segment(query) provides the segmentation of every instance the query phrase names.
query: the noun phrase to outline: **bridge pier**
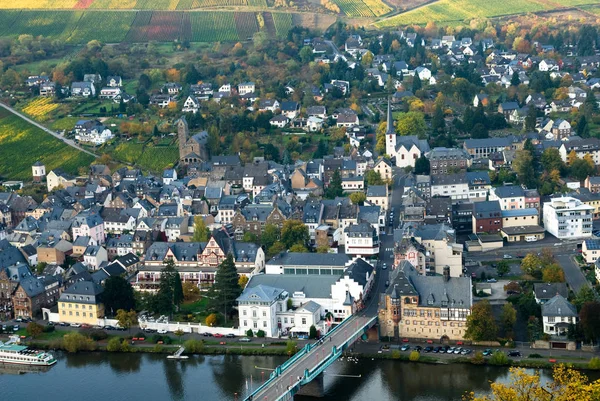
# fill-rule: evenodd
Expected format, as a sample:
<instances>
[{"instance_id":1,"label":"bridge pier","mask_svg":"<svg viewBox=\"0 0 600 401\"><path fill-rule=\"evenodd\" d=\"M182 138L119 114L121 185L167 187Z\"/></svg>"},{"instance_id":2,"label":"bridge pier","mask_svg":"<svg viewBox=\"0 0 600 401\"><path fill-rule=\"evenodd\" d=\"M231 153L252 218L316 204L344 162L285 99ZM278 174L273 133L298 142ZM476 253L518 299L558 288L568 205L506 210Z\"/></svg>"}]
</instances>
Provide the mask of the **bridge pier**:
<instances>
[{"instance_id":1,"label":"bridge pier","mask_svg":"<svg viewBox=\"0 0 600 401\"><path fill-rule=\"evenodd\" d=\"M297 400L297 396L301 396L302 400L304 397L319 398L323 398L325 394L324 392L323 373L322 373L317 376L310 382L300 388L298 392L293 399Z\"/></svg>"}]
</instances>

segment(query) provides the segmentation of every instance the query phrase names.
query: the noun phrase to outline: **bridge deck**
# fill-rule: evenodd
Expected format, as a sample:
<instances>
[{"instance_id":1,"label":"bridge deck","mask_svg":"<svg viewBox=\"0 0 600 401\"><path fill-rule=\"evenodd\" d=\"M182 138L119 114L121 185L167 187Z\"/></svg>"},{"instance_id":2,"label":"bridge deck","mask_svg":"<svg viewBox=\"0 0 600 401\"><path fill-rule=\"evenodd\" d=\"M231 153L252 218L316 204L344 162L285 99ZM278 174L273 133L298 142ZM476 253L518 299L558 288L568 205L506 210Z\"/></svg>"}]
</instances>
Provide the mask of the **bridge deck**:
<instances>
[{"instance_id":1,"label":"bridge deck","mask_svg":"<svg viewBox=\"0 0 600 401\"><path fill-rule=\"evenodd\" d=\"M337 359L339 353L333 353L333 346L337 349L344 348L356 338L353 338L367 326L374 321L375 318L371 316L359 316L355 315L347 319L327 334L322 343L318 342L309 346L310 350L301 350L304 354L299 356L291 363L285 364L280 372L276 369L271 378L250 396L245 400L264 401L274 401L291 399L292 397L290 390L298 384L305 384L305 371L312 373L314 369L319 373ZM314 375L311 374L310 381Z\"/></svg>"}]
</instances>

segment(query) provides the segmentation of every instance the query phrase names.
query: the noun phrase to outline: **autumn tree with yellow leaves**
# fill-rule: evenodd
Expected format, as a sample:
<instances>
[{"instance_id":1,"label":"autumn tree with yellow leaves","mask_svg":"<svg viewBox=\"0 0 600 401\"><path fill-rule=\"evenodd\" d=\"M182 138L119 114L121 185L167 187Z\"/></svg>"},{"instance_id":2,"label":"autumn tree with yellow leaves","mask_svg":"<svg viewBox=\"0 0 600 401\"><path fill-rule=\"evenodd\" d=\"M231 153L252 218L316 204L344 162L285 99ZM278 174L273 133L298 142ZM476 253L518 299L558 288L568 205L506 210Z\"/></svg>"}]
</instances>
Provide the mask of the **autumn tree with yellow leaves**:
<instances>
[{"instance_id":1,"label":"autumn tree with yellow leaves","mask_svg":"<svg viewBox=\"0 0 600 401\"><path fill-rule=\"evenodd\" d=\"M554 368L552 381L546 382L542 381L539 374L529 374L522 368L511 368L509 383L496 382L491 384L491 395L478 397L472 392L463 397L464 401L588 401L600 400L600 381L590 382L587 376L575 370L567 368L563 365L559 365Z\"/></svg>"}]
</instances>

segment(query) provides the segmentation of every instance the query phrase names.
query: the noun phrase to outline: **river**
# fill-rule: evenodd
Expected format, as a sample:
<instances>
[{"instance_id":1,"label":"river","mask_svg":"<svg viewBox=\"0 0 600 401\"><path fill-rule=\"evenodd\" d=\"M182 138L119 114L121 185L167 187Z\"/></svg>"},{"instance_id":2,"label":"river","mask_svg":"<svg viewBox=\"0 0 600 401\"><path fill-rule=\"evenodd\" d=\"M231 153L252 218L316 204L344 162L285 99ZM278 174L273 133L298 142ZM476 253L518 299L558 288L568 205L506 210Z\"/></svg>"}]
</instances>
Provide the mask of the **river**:
<instances>
[{"instance_id":1,"label":"river","mask_svg":"<svg viewBox=\"0 0 600 401\"><path fill-rule=\"evenodd\" d=\"M246 385L256 387L261 381L261 370L255 367L272 368L284 361L284 357L248 356L193 356L185 361L166 360L166 355L90 353L71 354L57 353L58 363L48 371L22 374L11 374L0 367L0 400L21 401L39 400L52 401L170 401L226 401L240 399L240 395L246 393ZM429 365L387 360L362 359L357 362L344 360L335 362L326 372L324 379L326 394L322 401L361 401L366 400L389 401L458 401L467 390L479 393L489 392L489 381L507 380L508 370L504 368L475 366L466 364L446 365ZM551 372L543 372L546 377ZM271 372L266 371L265 378Z\"/></svg>"}]
</instances>

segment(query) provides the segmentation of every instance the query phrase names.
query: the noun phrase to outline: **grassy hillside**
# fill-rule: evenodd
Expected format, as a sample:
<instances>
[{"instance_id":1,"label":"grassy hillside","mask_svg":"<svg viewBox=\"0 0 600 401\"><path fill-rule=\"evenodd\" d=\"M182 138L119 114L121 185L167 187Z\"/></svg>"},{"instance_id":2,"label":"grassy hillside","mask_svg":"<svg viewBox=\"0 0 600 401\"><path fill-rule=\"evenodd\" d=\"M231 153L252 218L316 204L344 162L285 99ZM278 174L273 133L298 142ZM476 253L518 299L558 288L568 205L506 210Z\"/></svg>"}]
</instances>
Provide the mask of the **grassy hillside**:
<instances>
[{"instance_id":1,"label":"grassy hillside","mask_svg":"<svg viewBox=\"0 0 600 401\"><path fill-rule=\"evenodd\" d=\"M488 0L441 0L375 23L376 27L392 27L408 25L426 25L429 21L438 22L455 22L478 18L498 17L508 15L551 10L566 7L570 7L588 4L597 4L599 0L504 0L500 2L492 2Z\"/></svg>"},{"instance_id":2,"label":"grassy hillside","mask_svg":"<svg viewBox=\"0 0 600 401\"><path fill-rule=\"evenodd\" d=\"M95 158L70 147L59 140L12 114L2 109L0 113L0 177L7 179L31 179L31 166L35 161L40 160L45 163L47 171L60 167L68 172L77 173L79 167L88 166Z\"/></svg>"}]
</instances>

